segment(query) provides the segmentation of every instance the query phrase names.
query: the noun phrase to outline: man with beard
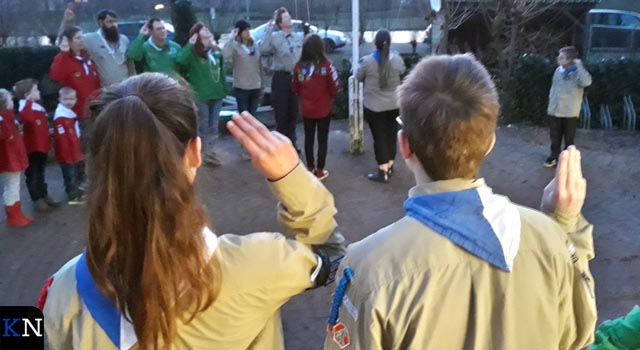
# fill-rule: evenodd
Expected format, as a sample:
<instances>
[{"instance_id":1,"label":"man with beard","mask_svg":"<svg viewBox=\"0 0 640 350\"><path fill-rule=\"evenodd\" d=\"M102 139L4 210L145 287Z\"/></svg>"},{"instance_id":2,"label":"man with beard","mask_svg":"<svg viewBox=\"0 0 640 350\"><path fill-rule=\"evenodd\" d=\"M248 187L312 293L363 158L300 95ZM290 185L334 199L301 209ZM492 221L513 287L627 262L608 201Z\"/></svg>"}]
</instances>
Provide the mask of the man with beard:
<instances>
[{"instance_id":1,"label":"man with beard","mask_svg":"<svg viewBox=\"0 0 640 350\"><path fill-rule=\"evenodd\" d=\"M87 33L83 35L85 47L97 67L101 82L103 87L118 83L135 74L135 69L133 63L127 59L126 52L129 46L129 41L127 37L119 33L117 22L117 14L111 10L105 9L98 12L96 17L99 28L96 32ZM76 15L70 7L64 12L63 27L72 26Z\"/></svg>"}]
</instances>

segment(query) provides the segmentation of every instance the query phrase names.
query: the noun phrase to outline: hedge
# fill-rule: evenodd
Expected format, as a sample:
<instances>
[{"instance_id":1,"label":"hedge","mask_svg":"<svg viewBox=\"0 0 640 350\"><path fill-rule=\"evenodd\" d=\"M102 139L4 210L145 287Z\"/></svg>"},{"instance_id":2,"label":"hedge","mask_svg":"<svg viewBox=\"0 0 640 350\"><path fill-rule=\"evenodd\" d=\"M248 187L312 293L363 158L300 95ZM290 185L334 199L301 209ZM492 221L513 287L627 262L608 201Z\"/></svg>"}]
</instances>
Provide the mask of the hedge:
<instances>
[{"instance_id":1,"label":"hedge","mask_svg":"<svg viewBox=\"0 0 640 350\"><path fill-rule=\"evenodd\" d=\"M47 109L51 109L55 108L58 86L48 78L49 69L54 57L59 51L58 47L50 46L42 46L40 47L24 47L0 48L0 88L4 88L11 91L14 84L18 81L27 78L34 78L41 82L40 87L44 104Z\"/></svg>"},{"instance_id":2,"label":"hedge","mask_svg":"<svg viewBox=\"0 0 640 350\"><path fill-rule=\"evenodd\" d=\"M555 61L533 54L526 54L519 59L511 81L505 85L505 89L501 92L503 111L501 121L505 123L524 122L542 125L547 123L547 108L549 91L553 74L557 66ZM623 96L630 96L635 105L640 103L640 74L640 61L622 58L617 60L605 60L593 63L585 63L585 68L591 73L593 80L592 85L584 90L588 100L592 115L590 127L595 128L601 127L599 120L599 111L601 105L608 105L611 111L613 126L619 128L623 128L624 108Z\"/></svg>"}]
</instances>

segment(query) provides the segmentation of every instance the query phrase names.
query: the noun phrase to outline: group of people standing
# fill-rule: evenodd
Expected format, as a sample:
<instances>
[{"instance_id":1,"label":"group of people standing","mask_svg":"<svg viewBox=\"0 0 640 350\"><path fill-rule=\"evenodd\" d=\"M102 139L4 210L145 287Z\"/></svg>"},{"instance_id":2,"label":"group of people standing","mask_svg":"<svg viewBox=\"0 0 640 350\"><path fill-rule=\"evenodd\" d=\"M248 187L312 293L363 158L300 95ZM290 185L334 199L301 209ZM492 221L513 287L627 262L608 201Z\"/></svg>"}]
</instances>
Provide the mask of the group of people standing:
<instances>
[{"instance_id":1,"label":"group of people standing","mask_svg":"<svg viewBox=\"0 0 640 350\"><path fill-rule=\"evenodd\" d=\"M483 162L495 144L499 102L495 86L487 70L470 55L427 57L413 69L397 91L402 127L398 134L398 149L416 181L404 206L406 216L346 248L335 219L337 211L332 194L302 164L290 138L269 130L247 112L233 116L226 127L241 144L278 199L278 218L284 227L283 233L259 232L247 235L216 234L210 227L206 212L197 198L194 180L202 161L196 109L190 90L173 78L157 73L144 73L105 89L91 104L93 124L88 149L92 179L89 190L87 247L46 280L38 305L42 310L50 349L284 349L280 309L293 296L338 280L326 328L324 349L582 349L592 342L597 315L593 280L588 263L594 256L591 226L580 213L587 193L578 150L572 146L560 155L555 177L543 193L542 212L513 204L508 198L494 193L478 175Z\"/></svg>"}]
</instances>

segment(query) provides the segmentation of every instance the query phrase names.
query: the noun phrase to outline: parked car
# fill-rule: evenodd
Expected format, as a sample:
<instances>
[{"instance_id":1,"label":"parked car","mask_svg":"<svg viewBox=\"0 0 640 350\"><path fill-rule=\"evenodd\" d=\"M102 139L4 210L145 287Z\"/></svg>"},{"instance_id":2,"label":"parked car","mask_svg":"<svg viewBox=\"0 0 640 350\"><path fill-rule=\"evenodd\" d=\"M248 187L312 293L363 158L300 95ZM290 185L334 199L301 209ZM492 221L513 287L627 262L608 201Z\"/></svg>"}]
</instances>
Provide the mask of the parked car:
<instances>
[{"instance_id":1,"label":"parked car","mask_svg":"<svg viewBox=\"0 0 640 350\"><path fill-rule=\"evenodd\" d=\"M628 57L640 57L640 13L619 10L597 9L589 11L588 22L588 39L586 53L587 58L592 61L608 58L615 58L623 56Z\"/></svg>"},{"instance_id":2,"label":"parked car","mask_svg":"<svg viewBox=\"0 0 640 350\"><path fill-rule=\"evenodd\" d=\"M327 53L335 52L335 49L343 47L347 44L347 37L343 32L332 30L325 31L324 29L319 29L317 26L309 25L309 32L320 36L323 40ZM257 41L261 41L264 37L268 28L268 23L265 23L251 30L252 37ZM294 35L299 35L301 38L304 34L304 30L305 22L301 20L293 20L293 31ZM280 30L276 27L274 27L274 32Z\"/></svg>"},{"instance_id":3,"label":"parked car","mask_svg":"<svg viewBox=\"0 0 640 350\"><path fill-rule=\"evenodd\" d=\"M136 21L118 22L118 28L119 32L127 37L132 42L139 33L142 26L148 22L141 19L141 21ZM164 21L166 30L167 28L168 40L174 40L175 35L175 31L174 27L171 23Z\"/></svg>"}]
</instances>

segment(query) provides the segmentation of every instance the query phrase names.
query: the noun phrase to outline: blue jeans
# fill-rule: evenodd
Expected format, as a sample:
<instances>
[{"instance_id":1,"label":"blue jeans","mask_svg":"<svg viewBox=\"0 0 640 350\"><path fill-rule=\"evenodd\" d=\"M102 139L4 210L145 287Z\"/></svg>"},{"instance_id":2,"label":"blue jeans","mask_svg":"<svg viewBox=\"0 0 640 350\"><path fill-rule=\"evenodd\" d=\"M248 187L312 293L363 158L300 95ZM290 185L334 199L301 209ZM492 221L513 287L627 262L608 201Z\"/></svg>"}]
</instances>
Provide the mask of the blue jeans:
<instances>
[{"instance_id":1,"label":"blue jeans","mask_svg":"<svg viewBox=\"0 0 640 350\"><path fill-rule=\"evenodd\" d=\"M69 164L61 163L60 166L64 180L65 190L70 200L78 197L79 195L77 175L78 163L73 163Z\"/></svg>"},{"instance_id":2,"label":"blue jeans","mask_svg":"<svg viewBox=\"0 0 640 350\"><path fill-rule=\"evenodd\" d=\"M218 132L218 121L220 112L222 108L222 100L207 100L205 101L198 101L197 105L198 107L198 122L199 132L201 136L217 136Z\"/></svg>"},{"instance_id":3,"label":"blue jeans","mask_svg":"<svg viewBox=\"0 0 640 350\"><path fill-rule=\"evenodd\" d=\"M237 103L237 107L238 113L243 113L241 112L246 111L255 116L257 109L259 101L260 93L260 89L247 90L238 88L234 88L234 93Z\"/></svg>"}]
</instances>

